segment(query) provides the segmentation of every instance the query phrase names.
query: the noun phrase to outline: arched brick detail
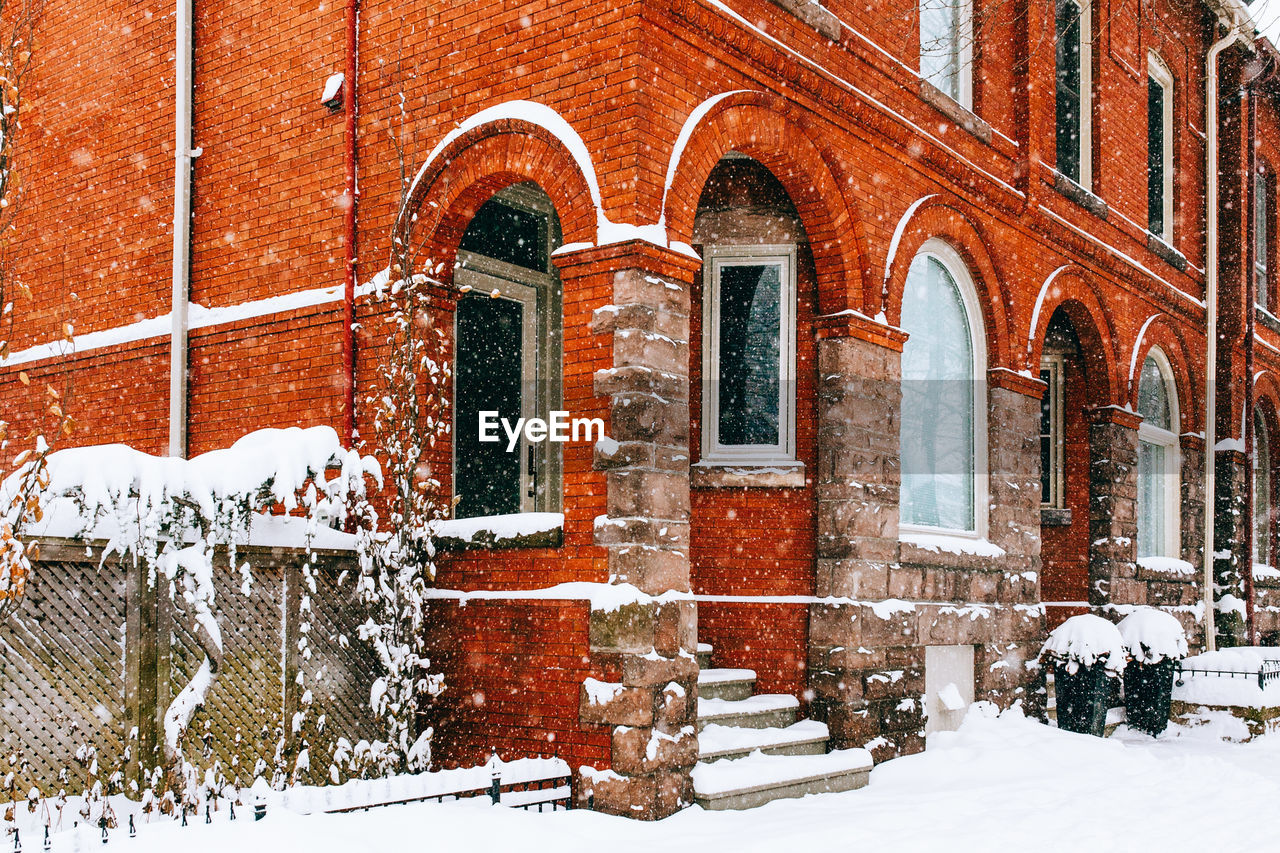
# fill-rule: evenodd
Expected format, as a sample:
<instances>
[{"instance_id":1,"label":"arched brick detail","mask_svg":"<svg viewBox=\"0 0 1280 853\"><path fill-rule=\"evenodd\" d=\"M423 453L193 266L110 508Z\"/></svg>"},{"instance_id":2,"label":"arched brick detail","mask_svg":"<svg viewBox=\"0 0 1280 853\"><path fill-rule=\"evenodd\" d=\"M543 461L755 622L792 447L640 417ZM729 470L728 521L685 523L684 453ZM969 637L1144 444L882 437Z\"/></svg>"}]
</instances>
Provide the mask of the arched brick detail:
<instances>
[{"instance_id":1,"label":"arched brick detail","mask_svg":"<svg viewBox=\"0 0 1280 853\"><path fill-rule=\"evenodd\" d=\"M1136 354L1126 365L1126 370L1132 365L1132 371L1128 378L1126 402L1133 410L1137 410L1138 387L1142 366L1152 347L1159 347L1168 359L1173 373L1176 389L1181 433L1197 432L1200 428L1202 413L1198 394L1190 372L1190 361L1187 348L1184 341L1166 315L1160 313L1147 325L1140 340L1135 342Z\"/></svg>"},{"instance_id":2,"label":"arched brick detail","mask_svg":"<svg viewBox=\"0 0 1280 853\"><path fill-rule=\"evenodd\" d=\"M829 314L861 307L865 267L865 238L861 224L843 190L848 182L839 175L833 158L827 157L816 142L818 136L801 110L779 97L756 92L738 92L721 101L703 118L688 140L668 191L663 215L670 240L690 242L699 199L712 169L728 151L736 151L756 159L778 178L799 212L815 262L820 311Z\"/></svg>"},{"instance_id":3,"label":"arched brick detail","mask_svg":"<svg viewBox=\"0 0 1280 853\"><path fill-rule=\"evenodd\" d=\"M903 294L908 270L912 261L925 242L933 237L944 240L964 258L974 284L983 312L983 326L987 338L988 368L1004 367L1013 370L1022 369L1021 354L1016 361L1011 348L1011 319L1006 309L1012 302L986 247L987 242L976 227L958 210L944 203L931 203L916 211L900 237L889 273L884 305L868 306L866 314L884 310L891 326L900 326Z\"/></svg>"},{"instance_id":4,"label":"arched brick detail","mask_svg":"<svg viewBox=\"0 0 1280 853\"><path fill-rule=\"evenodd\" d=\"M1030 335L1026 367L1034 371L1039 365L1048 328L1055 313L1061 311L1067 316L1075 330L1081 346L1086 378L1091 390L1090 405L1097 406L1122 404L1125 396L1115 345L1116 335L1112 316L1089 280L1077 269L1069 267L1056 275L1048 284Z\"/></svg>"},{"instance_id":5,"label":"arched brick detail","mask_svg":"<svg viewBox=\"0 0 1280 853\"><path fill-rule=\"evenodd\" d=\"M415 182L405 208L417 217L404 216L396 225L397 237L409 240L416 252L450 268L463 232L481 205L506 186L532 180L552 199L559 218L564 243L593 243L596 238L596 212L589 183L572 156L555 136L537 125L514 119L500 119L475 128L463 134L441 151Z\"/></svg>"}]
</instances>

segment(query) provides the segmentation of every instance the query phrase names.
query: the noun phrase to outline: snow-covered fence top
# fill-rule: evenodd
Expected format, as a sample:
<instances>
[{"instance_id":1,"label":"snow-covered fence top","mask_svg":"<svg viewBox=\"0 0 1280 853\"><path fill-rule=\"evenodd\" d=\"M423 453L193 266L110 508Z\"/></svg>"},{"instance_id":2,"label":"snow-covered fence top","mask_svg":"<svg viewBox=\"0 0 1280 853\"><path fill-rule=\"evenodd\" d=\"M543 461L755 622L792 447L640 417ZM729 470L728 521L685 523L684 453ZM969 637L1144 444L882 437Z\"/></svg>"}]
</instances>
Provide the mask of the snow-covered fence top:
<instances>
[{"instance_id":1,"label":"snow-covered fence top","mask_svg":"<svg viewBox=\"0 0 1280 853\"><path fill-rule=\"evenodd\" d=\"M1104 618L1091 614L1082 614L1067 619L1050 634L1042 648L1041 655L1066 666L1068 672L1074 674L1081 666L1090 667L1101 662L1108 671L1118 675L1123 672L1128 657L1122 637L1115 625Z\"/></svg>"}]
</instances>

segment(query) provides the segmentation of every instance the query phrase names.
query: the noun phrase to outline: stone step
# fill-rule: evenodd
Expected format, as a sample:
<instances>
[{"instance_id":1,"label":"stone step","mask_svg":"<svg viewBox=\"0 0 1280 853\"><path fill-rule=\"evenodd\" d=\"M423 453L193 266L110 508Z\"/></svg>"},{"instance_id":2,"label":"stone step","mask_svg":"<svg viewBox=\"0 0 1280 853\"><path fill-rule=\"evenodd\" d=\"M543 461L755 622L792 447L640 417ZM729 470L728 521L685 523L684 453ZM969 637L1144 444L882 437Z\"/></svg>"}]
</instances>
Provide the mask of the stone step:
<instances>
[{"instance_id":1,"label":"stone step","mask_svg":"<svg viewBox=\"0 0 1280 853\"><path fill-rule=\"evenodd\" d=\"M698 725L699 731L712 723L727 726L753 728L781 728L793 724L796 720L799 703L794 696L779 694L761 694L738 700L732 700L698 697Z\"/></svg>"},{"instance_id":2,"label":"stone step","mask_svg":"<svg viewBox=\"0 0 1280 853\"><path fill-rule=\"evenodd\" d=\"M745 699L753 695L756 678L756 673L751 669L705 668L698 673L698 692L700 697L733 700Z\"/></svg>"},{"instance_id":3,"label":"stone step","mask_svg":"<svg viewBox=\"0 0 1280 853\"><path fill-rule=\"evenodd\" d=\"M693 771L695 802L707 810L746 809L756 807L777 799L797 797L813 794L853 790L866 785L873 763L870 753L864 749L849 749L818 755L787 756L754 754L738 759L698 763Z\"/></svg>"},{"instance_id":4,"label":"stone step","mask_svg":"<svg viewBox=\"0 0 1280 853\"><path fill-rule=\"evenodd\" d=\"M818 755L826 753L829 734L826 724L811 720L801 720L784 728L746 728L709 724L699 733L699 757L703 762L744 757L757 750L772 755Z\"/></svg>"},{"instance_id":5,"label":"stone step","mask_svg":"<svg viewBox=\"0 0 1280 853\"><path fill-rule=\"evenodd\" d=\"M708 669L712 667L712 658L713 648L711 644L698 642L696 652L699 667L702 669Z\"/></svg>"}]
</instances>

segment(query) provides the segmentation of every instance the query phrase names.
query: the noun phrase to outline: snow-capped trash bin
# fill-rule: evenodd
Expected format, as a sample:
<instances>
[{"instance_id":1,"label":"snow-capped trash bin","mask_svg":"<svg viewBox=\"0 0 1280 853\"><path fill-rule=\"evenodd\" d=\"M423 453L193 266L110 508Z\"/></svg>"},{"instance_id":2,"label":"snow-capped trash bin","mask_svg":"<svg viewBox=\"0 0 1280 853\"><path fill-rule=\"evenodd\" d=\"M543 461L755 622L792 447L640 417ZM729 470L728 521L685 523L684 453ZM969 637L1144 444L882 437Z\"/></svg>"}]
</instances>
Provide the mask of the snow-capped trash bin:
<instances>
[{"instance_id":1,"label":"snow-capped trash bin","mask_svg":"<svg viewBox=\"0 0 1280 853\"><path fill-rule=\"evenodd\" d=\"M1041 651L1040 657L1054 667L1057 704L1057 718L1059 729L1104 737L1111 678L1117 678L1123 673L1127 657L1122 639L1115 625L1099 616L1085 614L1069 618L1049 635Z\"/></svg>"},{"instance_id":2,"label":"snow-capped trash bin","mask_svg":"<svg viewBox=\"0 0 1280 853\"><path fill-rule=\"evenodd\" d=\"M1139 607L1121 621L1117 627L1131 659L1124 671L1124 690L1128 727L1156 736L1166 729L1169 719L1173 681L1178 662L1188 655L1187 641L1181 625L1171 614L1149 607Z\"/></svg>"}]
</instances>

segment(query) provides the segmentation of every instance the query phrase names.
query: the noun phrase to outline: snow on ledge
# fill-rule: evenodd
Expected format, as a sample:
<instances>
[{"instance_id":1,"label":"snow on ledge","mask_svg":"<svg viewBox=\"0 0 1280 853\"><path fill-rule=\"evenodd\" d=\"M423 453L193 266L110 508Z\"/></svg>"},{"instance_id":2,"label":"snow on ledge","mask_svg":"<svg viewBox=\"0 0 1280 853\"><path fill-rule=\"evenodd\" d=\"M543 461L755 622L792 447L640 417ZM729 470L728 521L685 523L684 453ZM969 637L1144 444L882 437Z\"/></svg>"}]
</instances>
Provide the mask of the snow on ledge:
<instances>
[{"instance_id":1,"label":"snow on ledge","mask_svg":"<svg viewBox=\"0 0 1280 853\"><path fill-rule=\"evenodd\" d=\"M564 525L564 513L529 512L437 521L433 526L432 532L435 538L457 540L465 544L477 544L490 545L551 532L562 530Z\"/></svg>"},{"instance_id":2,"label":"snow on ledge","mask_svg":"<svg viewBox=\"0 0 1280 853\"><path fill-rule=\"evenodd\" d=\"M985 539L972 538L942 533L902 532L899 537L900 541L933 553L944 552L959 554L968 554L985 557L1001 557L1007 554L1005 550Z\"/></svg>"},{"instance_id":3,"label":"snow on ledge","mask_svg":"<svg viewBox=\"0 0 1280 853\"><path fill-rule=\"evenodd\" d=\"M544 588L506 591L500 590L488 590L470 591L443 589L427 589L423 596L430 599L457 600L463 607L470 601L543 600L587 600L593 610L614 611L628 605L694 600L691 594L671 591L655 596L647 594L630 583L614 584L595 582L567 582Z\"/></svg>"},{"instance_id":4,"label":"snow on ledge","mask_svg":"<svg viewBox=\"0 0 1280 853\"><path fill-rule=\"evenodd\" d=\"M1136 561L1140 567L1166 574L1171 574L1192 577L1197 574L1197 569L1189 562L1181 559L1168 557L1141 557Z\"/></svg>"}]
</instances>

